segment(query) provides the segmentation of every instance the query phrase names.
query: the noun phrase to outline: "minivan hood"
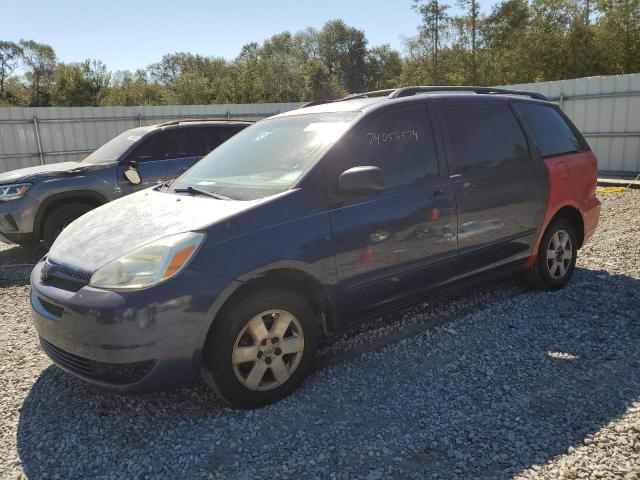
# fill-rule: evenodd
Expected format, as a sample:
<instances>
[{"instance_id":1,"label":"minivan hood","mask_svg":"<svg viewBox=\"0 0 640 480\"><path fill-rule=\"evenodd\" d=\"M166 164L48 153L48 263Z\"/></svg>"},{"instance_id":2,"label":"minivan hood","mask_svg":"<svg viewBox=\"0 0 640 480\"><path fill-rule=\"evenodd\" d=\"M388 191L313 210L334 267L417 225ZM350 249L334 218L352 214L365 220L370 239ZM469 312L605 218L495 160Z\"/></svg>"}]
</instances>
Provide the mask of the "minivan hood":
<instances>
[{"instance_id":1,"label":"minivan hood","mask_svg":"<svg viewBox=\"0 0 640 480\"><path fill-rule=\"evenodd\" d=\"M88 166L79 162L62 162L60 163L56 163L36 166L0 173L0 185L14 183L24 180L26 180L30 177L41 175L47 175L59 173L69 173L79 169L83 170Z\"/></svg>"},{"instance_id":2,"label":"minivan hood","mask_svg":"<svg viewBox=\"0 0 640 480\"><path fill-rule=\"evenodd\" d=\"M208 197L180 195L158 191L154 187L130 195L102 206L85 214L64 229L51 248L48 257L54 262L73 267L92 273L107 263L141 246L166 236L178 233L201 230L215 223L219 222L253 206L262 200L247 201L219 200Z\"/></svg>"}]
</instances>

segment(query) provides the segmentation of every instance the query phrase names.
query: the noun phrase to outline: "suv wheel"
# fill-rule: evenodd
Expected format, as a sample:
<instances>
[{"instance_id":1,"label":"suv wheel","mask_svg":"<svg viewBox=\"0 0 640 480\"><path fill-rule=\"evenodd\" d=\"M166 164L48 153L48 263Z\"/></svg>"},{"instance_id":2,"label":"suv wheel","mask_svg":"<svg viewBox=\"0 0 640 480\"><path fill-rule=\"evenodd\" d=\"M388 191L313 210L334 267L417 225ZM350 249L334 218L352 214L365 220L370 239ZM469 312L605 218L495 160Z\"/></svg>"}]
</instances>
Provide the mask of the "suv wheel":
<instances>
[{"instance_id":1,"label":"suv wheel","mask_svg":"<svg viewBox=\"0 0 640 480\"><path fill-rule=\"evenodd\" d=\"M564 218L559 217L552 220L546 230L540 243L536 260L533 266L524 272L524 278L531 287L549 291L557 290L565 286L571 278L575 269L577 253L577 238L572 224Z\"/></svg>"},{"instance_id":2,"label":"suv wheel","mask_svg":"<svg viewBox=\"0 0 640 480\"><path fill-rule=\"evenodd\" d=\"M50 249L55 240L62 231L66 227L75 220L92 209L90 205L83 203L69 203L57 208L47 216L44 222L42 236L46 249Z\"/></svg>"},{"instance_id":3,"label":"suv wheel","mask_svg":"<svg viewBox=\"0 0 640 480\"><path fill-rule=\"evenodd\" d=\"M255 408L279 401L294 391L302 382L310 370L318 348L319 330L315 315L306 301L296 293L286 290L268 288L253 293L227 307L210 334L203 355L203 376L207 384L229 403L240 408Z\"/></svg>"}]
</instances>

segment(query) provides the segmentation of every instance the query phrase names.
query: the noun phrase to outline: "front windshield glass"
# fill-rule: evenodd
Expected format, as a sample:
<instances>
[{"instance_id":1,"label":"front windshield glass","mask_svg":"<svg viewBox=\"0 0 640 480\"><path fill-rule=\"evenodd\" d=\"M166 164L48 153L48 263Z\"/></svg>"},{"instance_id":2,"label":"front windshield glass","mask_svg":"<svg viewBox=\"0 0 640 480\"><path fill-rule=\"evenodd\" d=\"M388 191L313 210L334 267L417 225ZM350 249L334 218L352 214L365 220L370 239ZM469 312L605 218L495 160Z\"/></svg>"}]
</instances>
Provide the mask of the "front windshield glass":
<instances>
[{"instance_id":1,"label":"front windshield glass","mask_svg":"<svg viewBox=\"0 0 640 480\"><path fill-rule=\"evenodd\" d=\"M262 121L238 133L206 156L171 185L174 190L192 187L217 193L236 199L258 198L289 189L321 156L330 146L334 144L358 116L360 112L339 112L334 113L306 114L276 118Z\"/></svg>"},{"instance_id":2,"label":"front windshield glass","mask_svg":"<svg viewBox=\"0 0 640 480\"><path fill-rule=\"evenodd\" d=\"M109 163L118 160L123 153L134 143L144 136L147 133L148 129L140 128L142 129L134 129L126 131L109 141L97 149L82 161L86 163L95 164Z\"/></svg>"}]
</instances>

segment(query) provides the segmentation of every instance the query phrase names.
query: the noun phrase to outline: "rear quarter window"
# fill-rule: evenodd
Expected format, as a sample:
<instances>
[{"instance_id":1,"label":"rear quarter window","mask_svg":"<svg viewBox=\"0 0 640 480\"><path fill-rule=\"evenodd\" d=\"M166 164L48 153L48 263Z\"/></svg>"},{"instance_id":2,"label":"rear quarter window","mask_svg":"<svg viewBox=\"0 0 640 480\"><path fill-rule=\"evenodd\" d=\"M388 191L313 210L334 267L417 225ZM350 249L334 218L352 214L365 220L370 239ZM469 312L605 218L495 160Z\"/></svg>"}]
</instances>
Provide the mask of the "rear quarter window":
<instances>
[{"instance_id":1,"label":"rear quarter window","mask_svg":"<svg viewBox=\"0 0 640 480\"><path fill-rule=\"evenodd\" d=\"M516 107L523 117L530 128L541 155L544 157L578 152L582 150L582 146L580 141L566 121L554 107L541 104L522 102L516 102Z\"/></svg>"},{"instance_id":2,"label":"rear quarter window","mask_svg":"<svg viewBox=\"0 0 640 480\"><path fill-rule=\"evenodd\" d=\"M523 163L529 160L528 146L524 132L509 105L505 103L477 103L445 104L440 107L447 132L452 157L450 161L452 169L455 173L471 173L482 170Z\"/></svg>"}]
</instances>

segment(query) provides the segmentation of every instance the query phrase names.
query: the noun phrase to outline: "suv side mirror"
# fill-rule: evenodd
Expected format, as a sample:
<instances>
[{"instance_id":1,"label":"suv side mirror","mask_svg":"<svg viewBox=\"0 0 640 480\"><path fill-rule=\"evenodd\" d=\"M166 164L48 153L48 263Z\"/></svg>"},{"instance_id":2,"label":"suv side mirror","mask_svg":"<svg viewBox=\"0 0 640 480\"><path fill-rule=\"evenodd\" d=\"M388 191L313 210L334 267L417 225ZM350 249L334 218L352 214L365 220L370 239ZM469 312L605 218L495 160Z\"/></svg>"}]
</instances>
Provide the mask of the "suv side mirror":
<instances>
[{"instance_id":1,"label":"suv side mirror","mask_svg":"<svg viewBox=\"0 0 640 480\"><path fill-rule=\"evenodd\" d=\"M338 189L341 193L358 194L366 194L379 192L383 190L383 176L380 168L373 166L357 166L349 169L342 173L338 180Z\"/></svg>"},{"instance_id":2,"label":"suv side mirror","mask_svg":"<svg viewBox=\"0 0 640 480\"><path fill-rule=\"evenodd\" d=\"M141 184L142 180L139 173L137 169L137 161L133 160L129 162L129 166L124 172L124 176L131 184L136 185Z\"/></svg>"}]
</instances>

